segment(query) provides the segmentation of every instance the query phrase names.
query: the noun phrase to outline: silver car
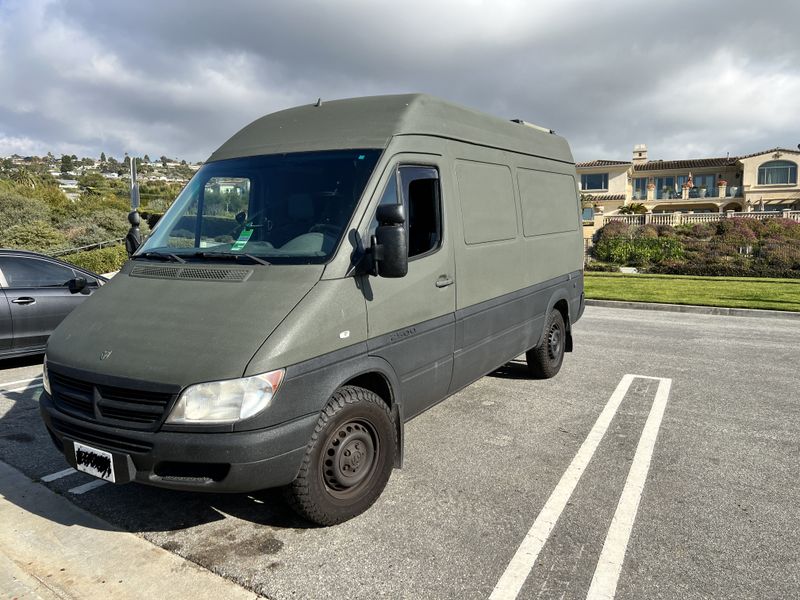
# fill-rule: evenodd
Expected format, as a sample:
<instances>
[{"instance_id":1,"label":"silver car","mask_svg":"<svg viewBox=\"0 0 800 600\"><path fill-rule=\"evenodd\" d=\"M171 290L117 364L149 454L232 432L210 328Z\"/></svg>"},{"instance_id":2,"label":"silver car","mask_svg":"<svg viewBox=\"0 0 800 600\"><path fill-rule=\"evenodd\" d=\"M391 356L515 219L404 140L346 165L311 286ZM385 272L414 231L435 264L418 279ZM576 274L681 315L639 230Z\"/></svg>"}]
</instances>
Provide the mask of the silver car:
<instances>
[{"instance_id":1,"label":"silver car","mask_svg":"<svg viewBox=\"0 0 800 600\"><path fill-rule=\"evenodd\" d=\"M99 275L59 260L29 251L0 249L0 359L43 353L50 334L73 309L107 280Z\"/></svg>"}]
</instances>

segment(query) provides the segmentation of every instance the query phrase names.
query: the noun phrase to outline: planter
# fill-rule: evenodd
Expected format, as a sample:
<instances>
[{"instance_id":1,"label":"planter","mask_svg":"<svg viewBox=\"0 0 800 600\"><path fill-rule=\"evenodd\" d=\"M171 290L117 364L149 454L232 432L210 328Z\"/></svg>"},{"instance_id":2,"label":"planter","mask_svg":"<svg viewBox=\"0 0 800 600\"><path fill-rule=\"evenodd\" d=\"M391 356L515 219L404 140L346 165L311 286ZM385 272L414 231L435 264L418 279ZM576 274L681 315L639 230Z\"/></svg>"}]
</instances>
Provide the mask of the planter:
<instances>
[{"instance_id":1,"label":"planter","mask_svg":"<svg viewBox=\"0 0 800 600\"><path fill-rule=\"evenodd\" d=\"M736 197L738 194L739 190L738 186L732 186L728 188L728 196L731 197Z\"/></svg>"},{"instance_id":2,"label":"planter","mask_svg":"<svg viewBox=\"0 0 800 600\"><path fill-rule=\"evenodd\" d=\"M707 188L699 188L698 191L698 197L701 198L705 198L707 193Z\"/></svg>"}]
</instances>

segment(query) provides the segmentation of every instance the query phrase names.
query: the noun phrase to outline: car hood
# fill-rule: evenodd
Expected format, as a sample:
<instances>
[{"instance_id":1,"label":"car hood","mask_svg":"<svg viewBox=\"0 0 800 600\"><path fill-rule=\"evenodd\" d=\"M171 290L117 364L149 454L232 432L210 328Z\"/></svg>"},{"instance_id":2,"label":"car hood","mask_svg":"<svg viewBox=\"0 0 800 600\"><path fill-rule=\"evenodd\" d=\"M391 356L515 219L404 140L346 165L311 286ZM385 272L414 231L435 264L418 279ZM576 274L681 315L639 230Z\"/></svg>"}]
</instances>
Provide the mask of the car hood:
<instances>
[{"instance_id":1,"label":"car hood","mask_svg":"<svg viewBox=\"0 0 800 600\"><path fill-rule=\"evenodd\" d=\"M93 374L182 387L197 382L240 377L250 359L278 325L319 280L323 270L320 265L238 266L198 263L170 265L146 261L129 261L118 274L71 313L51 335L46 349L50 368L61 366Z\"/></svg>"}]
</instances>

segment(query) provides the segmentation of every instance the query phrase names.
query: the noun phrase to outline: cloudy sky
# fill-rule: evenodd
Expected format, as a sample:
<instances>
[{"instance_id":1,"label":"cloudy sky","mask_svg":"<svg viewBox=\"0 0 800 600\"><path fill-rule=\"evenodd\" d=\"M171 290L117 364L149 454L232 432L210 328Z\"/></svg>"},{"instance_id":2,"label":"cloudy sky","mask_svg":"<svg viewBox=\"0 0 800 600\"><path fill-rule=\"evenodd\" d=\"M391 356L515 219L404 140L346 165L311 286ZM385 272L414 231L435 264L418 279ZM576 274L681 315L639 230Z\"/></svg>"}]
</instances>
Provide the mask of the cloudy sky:
<instances>
[{"instance_id":1,"label":"cloudy sky","mask_svg":"<svg viewBox=\"0 0 800 600\"><path fill-rule=\"evenodd\" d=\"M551 127L568 138L578 161L596 158L630 159L633 144L647 143L651 158L678 158L743 154L778 146L794 148L800 141L800 4L797 0L747 1L616 1L408 0L387 2L363 0L265 2L174 0L124 2L0 0L0 155L59 153L97 156L102 151L120 157L124 152L203 160L234 131L263 114L313 100L415 91L427 92L504 117L519 118Z\"/></svg>"}]
</instances>

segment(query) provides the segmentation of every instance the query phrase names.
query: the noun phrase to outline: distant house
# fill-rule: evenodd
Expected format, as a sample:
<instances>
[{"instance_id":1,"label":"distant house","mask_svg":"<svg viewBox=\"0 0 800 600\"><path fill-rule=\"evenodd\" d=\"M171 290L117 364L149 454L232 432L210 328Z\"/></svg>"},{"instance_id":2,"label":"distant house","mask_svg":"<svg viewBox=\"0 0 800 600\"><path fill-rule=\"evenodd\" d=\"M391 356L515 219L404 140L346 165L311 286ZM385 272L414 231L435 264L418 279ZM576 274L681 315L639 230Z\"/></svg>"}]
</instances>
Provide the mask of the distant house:
<instances>
[{"instance_id":1,"label":"distant house","mask_svg":"<svg viewBox=\"0 0 800 600\"><path fill-rule=\"evenodd\" d=\"M800 151L781 148L776 148L743 156L670 160L648 160L646 145L636 145L630 162L598 160L576 164L583 198L591 197L591 201L603 214L613 214L626 204L640 203L650 212L735 212L800 210L800 186L798 182L798 168L800 164Z\"/></svg>"}]
</instances>

